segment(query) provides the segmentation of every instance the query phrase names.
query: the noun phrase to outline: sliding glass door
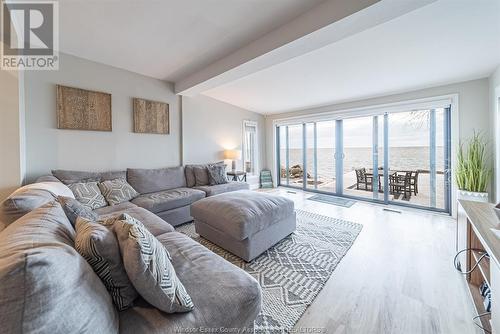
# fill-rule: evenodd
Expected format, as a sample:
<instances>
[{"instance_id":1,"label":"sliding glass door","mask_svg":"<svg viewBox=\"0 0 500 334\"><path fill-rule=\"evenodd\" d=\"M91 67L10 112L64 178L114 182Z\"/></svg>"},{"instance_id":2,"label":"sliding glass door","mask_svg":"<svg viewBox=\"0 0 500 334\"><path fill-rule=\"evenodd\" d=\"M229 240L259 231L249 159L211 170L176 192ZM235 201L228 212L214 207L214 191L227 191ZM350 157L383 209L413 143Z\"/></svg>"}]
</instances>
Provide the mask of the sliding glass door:
<instances>
[{"instance_id":1,"label":"sliding glass door","mask_svg":"<svg viewBox=\"0 0 500 334\"><path fill-rule=\"evenodd\" d=\"M336 183L335 138L335 121L324 121L322 122L314 122L306 124L306 141L307 153L306 160L307 180L306 189L332 193L336 193Z\"/></svg>"},{"instance_id":2,"label":"sliding glass door","mask_svg":"<svg viewBox=\"0 0 500 334\"><path fill-rule=\"evenodd\" d=\"M300 188L305 190L384 203L427 208L450 213L450 108L439 108L402 112L393 112L349 118L315 121L279 126L277 128L277 156L280 185Z\"/></svg>"},{"instance_id":3,"label":"sliding glass door","mask_svg":"<svg viewBox=\"0 0 500 334\"><path fill-rule=\"evenodd\" d=\"M343 171L343 185L342 194L357 197L369 198L376 200L383 200L383 162L383 116L371 116L367 117L353 118L343 120Z\"/></svg>"},{"instance_id":4,"label":"sliding glass door","mask_svg":"<svg viewBox=\"0 0 500 334\"><path fill-rule=\"evenodd\" d=\"M304 151L303 124L296 125L285 126L279 127L278 136L278 140L279 146L278 153L280 184L292 187L298 187L303 188L304 182L304 176L306 172L304 161L305 160Z\"/></svg>"},{"instance_id":5,"label":"sliding glass door","mask_svg":"<svg viewBox=\"0 0 500 334\"><path fill-rule=\"evenodd\" d=\"M401 203L432 208L446 211L448 207L448 164L449 160L447 142L448 133L447 114L447 109L441 108L389 114L389 165L391 173L390 183L391 191L390 202Z\"/></svg>"}]
</instances>

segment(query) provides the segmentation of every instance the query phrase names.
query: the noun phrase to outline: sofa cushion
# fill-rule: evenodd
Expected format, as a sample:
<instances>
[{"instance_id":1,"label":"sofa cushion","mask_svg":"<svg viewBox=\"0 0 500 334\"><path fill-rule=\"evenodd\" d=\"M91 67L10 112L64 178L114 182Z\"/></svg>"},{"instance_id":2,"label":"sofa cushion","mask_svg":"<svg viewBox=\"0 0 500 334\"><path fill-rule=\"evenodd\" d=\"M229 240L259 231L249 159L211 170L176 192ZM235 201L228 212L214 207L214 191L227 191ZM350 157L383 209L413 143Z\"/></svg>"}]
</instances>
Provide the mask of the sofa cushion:
<instances>
[{"instance_id":1,"label":"sofa cushion","mask_svg":"<svg viewBox=\"0 0 500 334\"><path fill-rule=\"evenodd\" d=\"M150 211L156 213L177 208L188 205L200 199L205 197L205 193L202 191L190 188L178 188L176 189L168 190L159 192L141 195L131 201L133 203Z\"/></svg>"},{"instance_id":2,"label":"sofa cushion","mask_svg":"<svg viewBox=\"0 0 500 334\"><path fill-rule=\"evenodd\" d=\"M64 170L52 170L52 175L58 179L65 184L69 184L74 183L90 181L97 181L97 182L119 178L126 178L126 171L117 171L95 172L82 171Z\"/></svg>"},{"instance_id":3,"label":"sofa cushion","mask_svg":"<svg viewBox=\"0 0 500 334\"><path fill-rule=\"evenodd\" d=\"M119 179L107 180L103 181L99 183L99 187L103 195L110 206L116 205L121 203L129 201L139 195L139 193L133 189L133 187L123 178L117 178Z\"/></svg>"},{"instance_id":4,"label":"sofa cushion","mask_svg":"<svg viewBox=\"0 0 500 334\"><path fill-rule=\"evenodd\" d=\"M190 313L165 314L139 298L134 302L134 307L120 313L120 332L125 334L140 333L165 333L165 328L235 328L252 327L254 320L260 311L261 305L261 290L257 281L247 273L183 234L176 232L159 235L158 240L165 246L171 255L175 271L192 298L195 308ZM200 288L200 282L203 282L203 288Z\"/></svg>"},{"instance_id":5,"label":"sofa cushion","mask_svg":"<svg viewBox=\"0 0 500 334\"><path fill-rule=\"evenodd\" d=\"M95 212L99 214L102 213L98 219L104 219L116 216L119 214L126 213L138 220L142 222L145 227L155 236L166 233L174 231L174 227L161 218L153 213L143 208L129 202L126 202L115 206L102 208L95 210ZM113 211L108 209L110 208L117 208ZM130 205L123 205L127 203Z\"/></svg>"},{"instance_id":6,"label":"sofa cushion","mask_svg":"<svg viewBox=\"0 0 500 334\"><path fill-rule=\"evenodd\" d=\"M58 179L65 184L77 183L84 181L100 181L100 176L98 172L77 171L67 170L52 170L51 172L53 176L54 176Z\"/></svg>"},{"instance_id":7,"label":"sofa cushion","mask_svg":"<svg viewBox=\"0 0 500 334\"><path fill-rule=\"evenodd\" d=\"M7 333L118 333L118 314L105 287L84 258L80 256L73 247L75 232L59 204L53 201L27 214L6 228L0 235L0 309L1 331Z\"/></svg>"},{"instance_id":8,"label":"sofa cushion","mask_svg":"<svg viewBox=\"0 0 500 334\"><path fill-rule=\"evenodd\" d=\"M91 181L87 182L80 182L67 185L72 191L76 200L78 200L85 207L91 210L103 207L107 205L107 203L98 186L98 182Z\"/></svg>"},{"instance_id":9,"label":"sofa cushion","mask_svg":"<svg viewBox=\"0 0 500 334\"><path fill-rule=\"evenodd\" d=\"M78 216L91 220L97 220L98 216L95 212L85 207L79 202L76 199L68 197L58 196L57 200L62 207L67 217L74 227Z\"/></svg>"},{"instance_id":10,"label":"sofa cushion","mask_svg":"<svg viewBox=\"0 0 500 334\"><path fill-rule=\"evenodd\" d=\"M85 258L102 281L109 292L115 305L119 310L123 310L131 306L138 294L129 279L123 265L117 238L113 230L113 225L120 217L111 218L98 222L89 220L79 217L76 223L75 249Z\"/></svg>"},{"instance_id":11,"label":"sofa cushion","mask_svg":"<svg viewBox=\"0 0 500 334\"><path fill-rule=\"evenodd\" d=\"M113 214L118 214L123 212L129 209L138 207L134 204L130 202L124 202L117 205L111 206L107 206L95 209L94 212L101 216Z\"/></svg>"},{"instance_id":12,"label":"sofa cushion","mask_svg":"<svg viewBox=\"0 0 500 334\"><path fill-rule=\"evenodd\" d=\"M195 178L193 168L194 165L186 165L185 168L186 186L190 188L194 186L195 186L196 181Z\"/></svg>"},{"instance_id":13,"label":"sofa cushion","mask_svg":"<svg viewBox=\"0 0 500 334\"><path fill-rule=\"evenodd\" d=\"M209 178L208 174L207 165L197 165L193 166L193 171L195 178L195 186L200 186L209 185Z\"/></svg>"},{"instance_id":14,"label":"sofa cushion","mask_svg":"<svg viewBox=\"0 0 500 334\"><path fill-rule=\"evenodd\" d=\"M59 182L40 182L27 185L20 188L15 191L0 204L0 231L2 231L5 227L29 212L49 202L54 201L57 196L66 196L74 198L72 191L65 185Z\"/></svg>"},{"instance_id":15,"label":"sofa cushion","mask_svg":"<svg viewBox=\"0 0 500 334\"><path fill-rule=\"evenodd\" d=\"M135 190L142 194L155 192L177 188L184 187L186 186L186 181L183 167L168 167L170 168L150 169L127 169L127 180Z\"/></svg>"},{"instance_id":16,"label":"sofa cushion","mask_svg":"<svg viewBox=\"0 0 500 334\"><path fill-rule=\"evenodd\" d=\"M228 182L226 174L226 166L224 165L220 165L217 164L213 165L209 165L207 166L207 170L209 178L209 184L211 185L224 184L228 183Z\"/></svg>"},{"instance_id":17,"label":"sofa cushion","mask_svg":"<svg viewBox=\"0 0 500 334\"><path fill-rule=\"evenodd\" d=\"M198 173L203 173L203 171L206 171L206 167L210 164L189 164L185 166L186 187L194 187L196 184L196 179L194 171L196 167L197 168L199 169ZM217 162L212 163L209 165L224 165L224 161L219 161ZM202 177L202 181L205 180L205 175L206 174L200 174L198 178ZM203 185L209 184L208 183L208 173L206 176L207 177L206 181L207 183Z\"/></svg>"},{"instance_id":18,"label":"sofa cushion","mask_svg":"<svg viewBox=\"0 0 500 334\"><path fill-rule=\"evenodd\" d=\"M205 192L207 197L216 195L227 192L242 190L247 190L249 189L249 185L245 182L241 182L233 181L234 182L230 182L223 184L214 185L198 186L194 187L194 189L197 189L202 191Z\"/></svg>"},{"instance_id":19,"label":"sofa cushion","mask_svg":"<svg viewBox=\"0 0 500 334\"><path fill-rule=\"evenodd\" d=\"M43 175L39 177L38 177L35 182L37 183L40 182L62 182L59 179L52 175Z\"/></svg>"},{"instance_id":20,"label":"sofa cushion","mask_svg":"<svg viewBox=\"0 0 500 334\"><path fill-rule=\"evenodd\" d=\"M237 240L243 240L259 231L266 229L267 227L288 217L294 212L294 202L286 197L259 192L242 190L206 198L195 203L191 207L191 212L194 218L206 224L219 231L223 231L226 234Z\"/></svg>"},{"instance_id":21,"label":"sofa cushion","mask_svg":"<svg viewBox=\"0 0 500 334\"><path fill-rule=\"evenodd\" d=\"M194 306L190 297L186 291L181 281L177 277L168 252L165 248L139 221L128 215L124 214L113 226L117 236L123 260L124 266L128 276L136 289L144 299L161 310L168 313L186 312L192 310Z\"/></svg>"}]
</instances>

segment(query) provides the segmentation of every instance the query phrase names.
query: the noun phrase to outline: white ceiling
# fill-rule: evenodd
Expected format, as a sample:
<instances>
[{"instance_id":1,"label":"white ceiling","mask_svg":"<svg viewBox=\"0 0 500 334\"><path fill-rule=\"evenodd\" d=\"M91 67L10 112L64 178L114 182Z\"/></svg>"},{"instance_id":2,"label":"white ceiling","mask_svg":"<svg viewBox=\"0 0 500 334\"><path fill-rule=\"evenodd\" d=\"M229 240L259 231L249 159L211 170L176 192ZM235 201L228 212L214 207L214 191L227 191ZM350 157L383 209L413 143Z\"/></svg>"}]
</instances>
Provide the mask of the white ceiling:
<instances>
[{"instance_id":1,"label":"white ceiling","mask_svg":"<svg viewBox=\"0 0 500 334\"><path fill-rule=\"evenodd\" d=\"M60 0L60 50L63 52L163 80L174 81L199 69L232 52L308 10L323 0L153 0L147 1L125 0L90 1L78 0Z\"/></svg>"},{"instance_id":2,"label":"white ceiling","mask_svg":"<svg viewBox=\"0 0 500 334\"><path fill-rule=\"evenodd\" d=\"M263 70L222 86L206 91L204 95L250 110L265 114L276 113L377 96L488 76L500 62L500 0L439 0L439 1L317 50Z\"/></svg>"}]
</instances>

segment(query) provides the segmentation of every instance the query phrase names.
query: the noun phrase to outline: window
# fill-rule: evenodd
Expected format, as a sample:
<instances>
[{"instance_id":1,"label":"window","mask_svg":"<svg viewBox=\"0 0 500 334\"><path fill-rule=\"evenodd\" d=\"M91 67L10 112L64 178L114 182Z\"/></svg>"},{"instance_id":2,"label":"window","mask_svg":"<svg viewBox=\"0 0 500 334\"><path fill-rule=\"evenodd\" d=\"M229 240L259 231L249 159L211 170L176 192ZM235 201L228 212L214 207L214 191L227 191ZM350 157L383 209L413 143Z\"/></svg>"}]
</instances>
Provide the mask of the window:
<instances>
[{"instance_id":1,"label":"window","mask_svg":"<svg viewBox=\"0 0 500 334\"><path fill-rule=\"evenodd\" d=\"M428 107L424 101L418 108L407 106L391 110L379 109L365 113L341 115L337 114L314 116L306 118L283 120L276 123L276 170L279 175L279 185L302 188L306 190L368 200L388 204L396 204L424 208L451 213L451 181L450 177L451 145L451 104L444 102L437 102Z\"/></svg>"},{"instance_id":2,"label":"window","mask_svg":"<svg viewBox=\"0 0 500 334\"><path fill-rule=\"evenodd\" d=\"M252 174L258 174L258 139L257 122L251 121L243 121L243 157L244 169L247 173Z\"/></svg>"}]
</instances>

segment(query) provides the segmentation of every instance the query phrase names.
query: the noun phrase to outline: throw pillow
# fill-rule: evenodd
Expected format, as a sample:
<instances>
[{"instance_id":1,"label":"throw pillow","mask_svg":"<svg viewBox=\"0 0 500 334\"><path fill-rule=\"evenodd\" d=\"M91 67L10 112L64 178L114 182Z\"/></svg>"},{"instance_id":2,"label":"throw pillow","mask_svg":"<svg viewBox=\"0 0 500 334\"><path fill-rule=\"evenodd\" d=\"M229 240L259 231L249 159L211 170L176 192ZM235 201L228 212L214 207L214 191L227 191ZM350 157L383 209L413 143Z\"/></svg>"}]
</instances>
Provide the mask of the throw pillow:
<instances>
[{"instance_id":1,"label":"throw pillow","mask_svg":"<svg viewBox=\"0 0 500 334\"><path fill-rule=\"evenodd\" d=\"M104 196L106 200L111 206L119 204L123 202L129 201L134 198L140 194L123 178L116 178L118 179L104 181L99 183L99 187L103 196Z\"/></svg>"},{"instance_id":2,"label":"throw pillow","mask_svg":"<svg viewBox=\"0 0 500 334\"><path fill-rule=\"evenodd\" d=\"M116 307L121 311L131 306L133 301L138 295L127 275L124 268L117 239L112 230L112 226L120 217L114 217L97 223L78 216L76 223L75 249L84 257L91 266L102 281L109 292Z\"/></svg>"},{"instance_id":3,"label":"throw pillow","mask_svg":"<svg viewBox=\"0 0 500 334\"><path fill-rule=\"evenodd\" d=\"M210 185L224 184L228 182L227 180L226 173L226 166L224 165L217 164L213 165L208 165L207 167Z\"/></svg>"},{"instance_id":4,"label":"throw pillow","mask_svg":"<svg viewBox=\"0 0 500 334\"><path fill-rule=\"evenodd\" d=\"M114 229L116 233L123 258L125 269L134 287L143 298L152 305L161 310L168 313L185 312L192 310L194 306L190 297L185 288L177 276L170 260L170 255L164 246L138 221L127 214L122 215L123 220L117 221L114 225Z\"/></svg>"},{"instance_id":5,"label":"throw pillow","mask_svg":"<svg viewBox=\"0 0 500 334\"><path fill-rule=\"evenodd\" d=\"M98 186L98 182L91 181L93 182L80 182L67 185L72 191L75 196L76 200L83 204L83 206L91 210L107 206L107 203Z\"/></svg>"},{"instance_id":6,"label":"throw pillow","mask_svg":"<svg viewBox=\"0 0 500 334\"><path fill-rule=\"evenodd\" d=\"M193 166L193 173L195 177L195 186L204 186L209 185L209 180L207 168L207 165L197 165Z\"/></svg>"},{"instance_id":7,"label":"throw pillow","mask_svg":"<svg viewBox=\"0 0 500 334\"><path fill-rule=\"evenodd\" d=\"M0 231L1 231L16 220L35 209L49 202L52 202L58 196L67 196L72 197L74 196L71 190L65 185L59 182L37 182L19 188L7 197L4 201L0 203Z\"/></svg>"},{"instance_id":8,"label":"throw pillow","mask_svg":"<svg viewBox=\"0 0 500 334\"><path fill-rule=\"evenodd\" d=\"M92 211L84 206L79 202L75 199L68 197L60 196L56 199L61 205L67 217L73 226L74 228L76 223L77 217L81 217L93 221L98 219L98 214Z\"/></svg>"},{"instance_id":9,"label":"throw pillow","mask_svg":"<svg viewBox=\"0 0 500 334\"><path fill-rule=\"evenodd\" d=\"M195 180L195 186L203 186L210 185L210 182L208 170L207 166L212 165L221 165L225 166L224 161L221 161L213 163L210 164L192 165L192 170Z\"/></svg>"}]
</instances>

